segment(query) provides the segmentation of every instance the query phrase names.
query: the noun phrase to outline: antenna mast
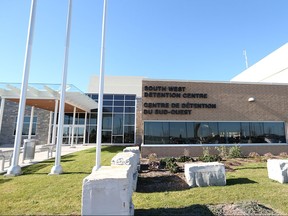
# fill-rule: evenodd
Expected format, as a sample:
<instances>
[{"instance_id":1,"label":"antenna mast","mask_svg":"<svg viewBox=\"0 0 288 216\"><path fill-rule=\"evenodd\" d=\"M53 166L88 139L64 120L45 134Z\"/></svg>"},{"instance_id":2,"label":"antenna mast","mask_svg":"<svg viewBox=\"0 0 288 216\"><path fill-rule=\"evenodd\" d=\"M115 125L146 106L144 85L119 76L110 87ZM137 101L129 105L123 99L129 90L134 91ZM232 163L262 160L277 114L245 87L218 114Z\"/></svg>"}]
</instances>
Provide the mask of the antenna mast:
<instances>
[{"instance_id":1,"label":"antenna mast","mask_svg":"<svg viewBox=\"0 0 288 216\"><path fill-rule=\"evenodd\" d=\"M246 70L248 67L248 62L246 50L245 48L243 51L244 58L245 56L245 60Z\"/></svg>"}]
</instances>

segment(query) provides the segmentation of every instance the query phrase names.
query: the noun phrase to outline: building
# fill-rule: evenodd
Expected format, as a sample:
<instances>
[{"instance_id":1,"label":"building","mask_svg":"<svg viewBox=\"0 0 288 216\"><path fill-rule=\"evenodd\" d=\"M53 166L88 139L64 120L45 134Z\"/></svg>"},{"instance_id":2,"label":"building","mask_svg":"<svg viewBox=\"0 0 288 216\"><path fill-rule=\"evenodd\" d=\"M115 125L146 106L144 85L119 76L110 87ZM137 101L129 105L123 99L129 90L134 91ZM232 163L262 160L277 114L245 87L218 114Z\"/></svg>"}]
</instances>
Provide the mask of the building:
<instances>
[{"instance_id":1,"label":"building","mask_svg":"<svg viewBox=\"0 0 288 216\"><path fill-rule=\"evenodd\" d=\"M36 139L39 144L56 143L57 135L57 123L61 85L51 84L29 84L27 91L26 106L22 134L22 140L28 138ZM97 107L97 103L72 85L67 85L65 104L65 111L63 139L63 144L79 144L85 143L87 131L86 130L87 117L91 111ZM14 143L19 101L21 88L20 89L21 84L4 83L0 83L0 94L1 98L0 115L0 145L13 145Z\"/></svg>"},{"instance_id":2,"label":"building","mask_svg":"<svg viewBox=\"0 0 288 216\"><path fill-rule=\"evenodd\" d=\"M203 147L230 146L236 145L240 146L243 153L247 155L251 152L256 152L263 154L270 152L274 154L278 154L282 152L287 152L288 148L287 142L288 98L287 92L288 86L281 84L243 83L221 82L166 81L156 80L143 80L142 89L143 93L142 102L142 118L144 131L143 133L142 156L146 156L151 153L155 153L159 156L168 156L183 155L198 156L203 153Z\"/></svg>"},{"instance_id":3,"label":"building","mask_svg":"<svg viewBox=\"0 0 288 216\"><path fill-rule=\"evenodd\" d=\"M252 152L278 154L282 152L288 152L287 137L288 111L288 85L284 83L288 74L288 43L275 51L228 82L206 82L170 80L154 80L143 77L105 76L103 110L102 145L141 145L142 156L147 156L151 153L156 153L159 157L184 155L197 156L203 154L203 147L232 146L239 145L244 154ZM92 144L96 142L98 87L99 81L97 76L93 76L90 81L87 93L71 91L66 97L63 143L70 144ZM42 88L29 86L28 102L24 122L23 139L29 136L38 140L39 144L55 143L57 123L57 111L56 105L59 98L59 91L45 85ZM0 123L0 145L13 144L17 114L17 96L19 99L19 87L9 84L1 84L0 89L1 102ZM32 107L36 108L32 115Z\"/></svg>"}]
</instances>

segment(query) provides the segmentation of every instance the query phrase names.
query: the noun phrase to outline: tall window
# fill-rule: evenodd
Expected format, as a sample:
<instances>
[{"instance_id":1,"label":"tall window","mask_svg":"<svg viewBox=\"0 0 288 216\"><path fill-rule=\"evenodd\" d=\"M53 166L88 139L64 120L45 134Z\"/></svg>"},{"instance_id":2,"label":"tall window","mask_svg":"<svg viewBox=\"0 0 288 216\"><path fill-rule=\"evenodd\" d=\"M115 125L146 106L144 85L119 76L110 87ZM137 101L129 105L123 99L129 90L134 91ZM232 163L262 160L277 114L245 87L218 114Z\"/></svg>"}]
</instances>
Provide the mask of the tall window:
<instances>
[{"instance_id":1,"label":"tall window","mask_svg":"<svg viewBox=\"0 0 288 216\"><path fill-rule=\"evenodd\" d=\"M24 119L23 124L22 135L28 135L29 133L30 120L30 116L25 116ZM38 117L33 117L32 130L31 135L36 135L37 118ZM14 128L14 135L16 134L17 118L15 119Z\"/></svg>"},{"instance_id":2,"label":"tall window","mask_svg":"<svg viewBox=\"0 0 288 216\"><path fill-rule=\"evenodd\" d=\"M136 95L109 94L103 94L103 108L102 131L102 143L135 143L135 125L136 99ZM89 115L89 119L87 127L88 136L86 136L86 143L91 143L95 142L96 135L97 121L97 108ZM88 94L88 96L98 102L98 94Z\"/></svg>"}]
</instances>

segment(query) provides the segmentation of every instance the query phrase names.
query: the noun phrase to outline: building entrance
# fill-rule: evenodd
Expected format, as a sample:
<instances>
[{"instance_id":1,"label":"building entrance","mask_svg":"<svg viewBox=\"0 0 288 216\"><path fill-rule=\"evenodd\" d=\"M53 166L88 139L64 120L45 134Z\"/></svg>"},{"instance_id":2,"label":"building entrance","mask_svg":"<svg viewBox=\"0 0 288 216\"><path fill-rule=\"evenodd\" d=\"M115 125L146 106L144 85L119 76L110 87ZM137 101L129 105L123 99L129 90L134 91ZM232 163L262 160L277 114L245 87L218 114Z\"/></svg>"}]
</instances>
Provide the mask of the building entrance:
<instances>
[{"instance_id":1,"label":"building entrance","mask_svg":"<svg viewBox=\"0 0 288 216\"><path fill-rule=\"evenodd\" d=\"M64 125L63 128L63 139L62 144L67 144L71 145L72 143L72 138L73 140L73 144L84 144L84 137L85 125L75 125L74 127L74 131L73 130L73 126L71 125ZM72 136L73 132L74 132L74 136Z\"/></svg>"}]
</instances>

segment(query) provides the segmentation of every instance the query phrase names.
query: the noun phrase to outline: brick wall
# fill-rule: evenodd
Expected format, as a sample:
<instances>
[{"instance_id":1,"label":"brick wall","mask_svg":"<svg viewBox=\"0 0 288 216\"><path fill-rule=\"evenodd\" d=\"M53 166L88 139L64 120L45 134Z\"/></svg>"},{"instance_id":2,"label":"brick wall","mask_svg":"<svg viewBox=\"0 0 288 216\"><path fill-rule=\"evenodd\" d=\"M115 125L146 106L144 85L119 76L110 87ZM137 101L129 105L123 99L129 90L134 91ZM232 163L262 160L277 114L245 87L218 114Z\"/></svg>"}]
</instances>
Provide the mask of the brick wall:
<instances>
[{"instance_id":1,"label":"brick wall","mask_svg":"<svg viewBox=\"0 0 288 216\"><path fill-rule=\"evenodd\" d=\"M186 82L157 81L150 81L144 80L142 85L143 93L148 91L144 91L145 86L170 86L185 87L185 91L179 93L202 93L207 94L207 98L171 98L145 97L143 94L142 101L142 106L145 110L144 103L163 103L176 104L195 103L215 104L217 108L192 108L190 115L154 114L143 114L143 121L148 120L175 120L210 121L283 121L287 122L288 118L288 86L284 85L245 84L225 83ZM250 97L256 98L254 102L247 102ZM169 93L169 91L164 91L164 93ZM161 93L163 91L157 91ZM172 109L170 105L170 110Z\"/></svg>"},{"instance_id":2,"label":"brick wall","mask_svg":"<svg viewBox=\"0 0 288 216\"><path fill-rule=\"evenodd\" d=\"M0 134L0 145L10 144L14 144L15 135L14 134L15 124L18 113L18 108L19 104L8 100L6 100L5 103L3 116L2 123L2 128ZM49 111L44 110L36 108L34 110L34 117L37 117L36 135L31 137L38 140L38 144L46 144L47 142L48 137L49 115L50 117ZM31 108L30 106L26 106L25 112L25 116L30 116L31 112ZM22 145L23 143L23 139L27 139L29 137L27 136L22 136Z\"/></svg>"},{"instance_id":3,"label":"brick wall","mask_svg":"<svg viewBox=\"0 0 288 216\"><path fill-rule=\"evenodd\" d=\"M241 83L222 83L194 82L182 81L184 82L174 81L143 80L142 87L142 129L145 121L153 120L168 121L284 121L287 129L288 115L288 85L255 84ZM201 154L203 150L201 146L176 147L174 146L153 147L143 145L141 152L144 157L151 153L155 153L160 156L175 156L183 155L184 151L189 153L189 155L194 156ZM244 155L252 151L257 151L261 154L269 152L275 154L288 151L288 146L284 145L274 146L246 146L242 148ZM205 105L199 105L204 108L182 108L182 105L188 104L207 104ZM175 97L160 97L164 94L170 94L174 94ZM182 112L179 110L187 110L181 114L170 114L176 111ZM163 108L149 108L149 106L153 106L157 104ZM187 94L194 95L195 98L187 98ZM248 99L252 97L256 100L253 102L249 102ZM166 110L167 114L158 114ZM172 89L170 92L169 87L177 87ZM213 108L208 108L209 103ZM160 110L157 115L157 110Z\"/></svg>"}]
</instances>

